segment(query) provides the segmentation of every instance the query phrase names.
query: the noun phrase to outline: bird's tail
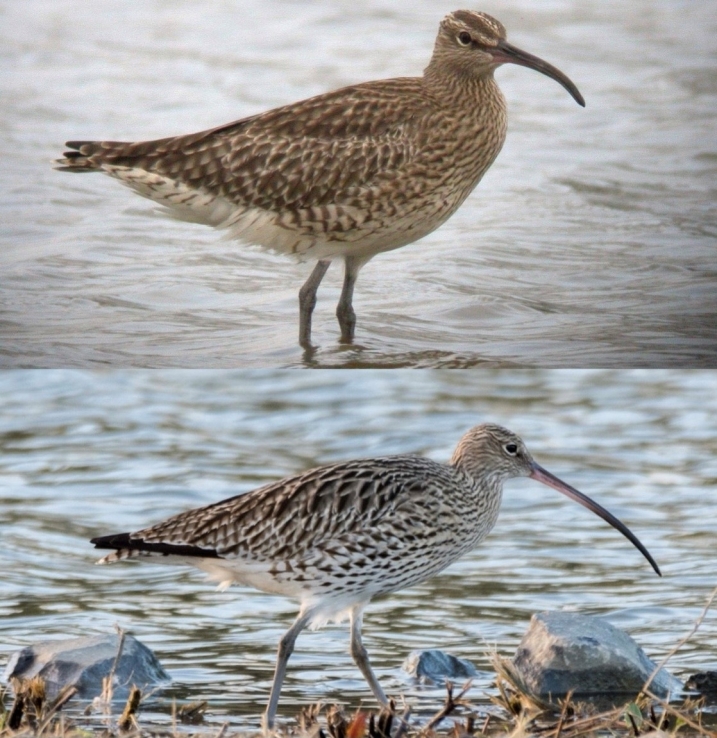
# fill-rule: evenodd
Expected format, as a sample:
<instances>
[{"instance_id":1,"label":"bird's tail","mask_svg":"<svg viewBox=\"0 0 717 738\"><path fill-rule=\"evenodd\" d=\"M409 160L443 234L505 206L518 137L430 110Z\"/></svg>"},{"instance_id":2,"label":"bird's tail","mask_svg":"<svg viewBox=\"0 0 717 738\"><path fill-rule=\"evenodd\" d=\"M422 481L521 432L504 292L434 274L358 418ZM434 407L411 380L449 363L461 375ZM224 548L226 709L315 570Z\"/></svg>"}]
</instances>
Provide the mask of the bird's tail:
<instances>
[{"instance_id":1,"label":"bird's tail","mask_svg":"<svg viewBox=\"0 0 717 738\"><path fill-rule=\"evenodd\" d=\"M82 172L101 171L101 161L96 155L105 150L105 146L102 142L86 141L70 141L65 144L71 150L63 152L63 157L53 161L53 167L61 171Z\"/></svg>"},{"instance_id":2,"label":"bird's tail","mask_svg":"<svg viewBox=\"0 0 717 738\"><path fill-rule=\"evenodd\" d=\"M147 556L151 555L150 553L131 549L120 549L105 556L97 561L96 564L101 565L114 563L122 560L136 558L142 556Z\"/></svg>"},{"instance_id":3,"label":"bird's tail","mask_svg":"<svg viewBox=\"0 0 717 738\"><path fill-rule=\"evenodd\" d=\"M124 533L93 538L90 542L94 544L95 548L104 549L114 549L113 552L105 556L96 562L98 564L107 564L114 563L121 560L135 558L144 555L149 555L150 552L143 551L139 548L132 545L129 533Z\"/></svg>"},{"instance_id":4,"label":"bird's tail","mask_svg":"<svg viewBox=\"0 0 717 738\"><path fill-rule=\"evenodd\" d=\"M128 533L122 533L93 538L89 541L100 549L114 549L114 551L97 562L99 564L113 563L122 560L143 556L180 557L220 558L216 550L183 543L170 543L158 541L148 541Z\"/></svg>"},{"instance_id":5,"label":"bird's tail","mask_svg":"<svg viewBox=\"0 0 717 738\"><path fill-rule=\"evenodd\" d=\"M63 152L63 157L53 161L54 167L61 171L81 172L106 171L113 167L117 168L128 167L133 168L146 166L148 154L152 155L153 151L152 147L155 142L84 141L68 141L65 145L69 150Z\"/></svg>"}]
</instances>

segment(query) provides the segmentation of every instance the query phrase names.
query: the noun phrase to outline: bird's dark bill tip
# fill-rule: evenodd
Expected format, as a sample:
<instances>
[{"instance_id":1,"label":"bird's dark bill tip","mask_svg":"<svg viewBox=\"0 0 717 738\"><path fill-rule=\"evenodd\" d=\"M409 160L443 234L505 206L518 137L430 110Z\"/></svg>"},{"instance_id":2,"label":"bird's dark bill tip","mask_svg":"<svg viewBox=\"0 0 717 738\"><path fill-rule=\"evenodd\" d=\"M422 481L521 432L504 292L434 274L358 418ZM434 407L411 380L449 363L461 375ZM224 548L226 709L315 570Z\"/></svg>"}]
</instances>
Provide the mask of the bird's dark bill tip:
<instances>
[{"instance_id":1,"label":"bird's dark bill tip","mask_svg":"<svg viewBox=\"0 0 717 738\"><path fill-rule=\"evenodd\" d=\"M522 50L503 40L495 48L492 53L497 63L512 63L532 69L554 80L564 87L575 101L582 107L586 106L584 98L570 78L551 64L536 56Z\"/></svg>"},{"instance_id":2,"label":"bird's dark bill tip","mask_svg":"<svg viewBox=\"0 0 717 738\"><path fill-rule=\"evenodd\" d=\"M530 477L560 492L600 517L618 531L636 547L660 577L662 574L657 564L647 549L632 532L628 527L608 511L586 495L567 484L551 473L546 470L536 463L533 463L533 468Z\"/></svg>"}]
</instances>

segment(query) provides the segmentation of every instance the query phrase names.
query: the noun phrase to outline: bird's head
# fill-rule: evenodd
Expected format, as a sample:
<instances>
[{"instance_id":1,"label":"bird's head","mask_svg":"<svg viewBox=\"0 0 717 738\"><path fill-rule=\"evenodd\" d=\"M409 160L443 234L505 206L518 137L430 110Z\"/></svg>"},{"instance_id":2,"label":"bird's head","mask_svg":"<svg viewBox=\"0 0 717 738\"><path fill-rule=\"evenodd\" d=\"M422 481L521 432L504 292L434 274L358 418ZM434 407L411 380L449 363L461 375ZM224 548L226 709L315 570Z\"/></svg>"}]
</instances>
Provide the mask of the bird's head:
<instances>
[{"instance_id":1,"label":"bird's head","mask_svg":"<svg viewBox=\"0 0 717 738\"><path fill-rule=\"evenodd\" d=\"M491 494L494 489L499 492L504 480L519 477L528 477L555 489L600 517L625 536L645 557L659 576L660 571L652 556L627 526L596 502L545 469L534 460L520 437L501 426L490 424L482 424L471 429L461 438L450 463L471 477L479 493Z\"/></svg>"},{"instance_id":2,"label":"bird's head","mask_svg":"<svg viewBox=\"0 0 717 738\"><path fill-rule=\"evenodd\" d=\"M483 477L502 482L511 478L531 476L535 463L521 438L514 433L498 425L485 423L472 428L461 438L453 456L452 463L462 468L473 476L479 479Z\"/></svg>"},{"instance_id":3,"label":"bird's head","mask_svg":"<svg viewBox=\"0 0 717 738\"><path fill-rule=\"evenodd\" d=\"M506 28L498 21L486 13L468 10L458 10L447 15L441 22L429 70L442 69L457 77L482 77L491 74L500 64L511 63L529 67L553 79L563 86L581 106L585 105L584 99L573 82L558 69L539 58L521 50L506 41Z\"/></svg>"}]
</instances>

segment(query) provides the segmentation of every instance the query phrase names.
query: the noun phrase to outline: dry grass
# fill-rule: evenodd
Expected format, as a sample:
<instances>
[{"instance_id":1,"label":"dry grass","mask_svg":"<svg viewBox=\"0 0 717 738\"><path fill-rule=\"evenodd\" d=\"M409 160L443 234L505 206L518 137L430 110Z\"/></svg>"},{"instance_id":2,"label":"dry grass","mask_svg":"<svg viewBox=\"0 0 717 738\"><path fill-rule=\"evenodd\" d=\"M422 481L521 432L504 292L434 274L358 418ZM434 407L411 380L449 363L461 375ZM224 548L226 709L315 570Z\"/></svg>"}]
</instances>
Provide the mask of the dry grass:
<instances>
[{"instance_id":1,"label":"dry grass","mask_svg":"<svg viewBox=\"0 0 717 738\"><path fill-rule=\"evenodd\" d=\"M717 715L704 712L704 698L697 699L687 698L680 704L670 703L645 690L633 699L607 710L598 710L594 703L577 701L570 695L554 704L547 703L529 694L509 662L495 655L493 663L498 675L497 680L499 695L491 700L511 716L509 735L513 738L536 736L543 738L571 738L597 736L613 736L627 738L650 735L671 736L699 736L717 738Z\"/></svg>"},{"instance_id":2,"label":"dry grass","mask_svg":"<svg viewBox=\"0 0 717 738\"><path fill-rule=\"evenodd\" d=\"M487 712L473 705L468 698L470 684L466 684L456 695L452 685L448 685L445 702L432 718L425 723L411 724L409 708L399 711L392 704L392 709L379 712L361 711L349 715L335 705L325 706L318 704L303 710L293 725L277 730L275 738L468 738L507 736L511 738L571 738L597 736L614 736L618 738L635 738L639 736L695 736L717 738L717 715L712 714L713 725L704 722L703 702L688 699L679 705L671 704L648 693L613 709L599 712L591 703L576 702L569 697L552 706L543 703L525 693L507 661L495 656L494 661L497 673L498 694L490 699L495 707ZM260 733L232 731L226 723L218 729L190 727L191 722L200 721L207 703L188 705L175 711L166 729L141 725L138 715L141 696L139 690L133 689L121 715L104 715L101 728L94 719L91 727L81 726L81 720L68 719L59 709L69 697L67 692L51 702L45 702L43 680L36 678L18 686L12 708L0 712L0 738L217 738L248 738Z\"/></svg>"},{"instance_id":3,"label":"dry grass","mask_svg":"<svg viewBox=\"0 0 717 738\"><path fill-rule=\"evenodd\" d=\"M488 711L471 703L468 697L470 681L455 695L453 684L448 684L445 702L429 721L411 724L409 708L394 706L381 712L359 711L349 716L339 707L318 704L303 710L293 725L277 730L275 738L464 738L486 736L490 738L589 738L593 736L623 738L666 738L670 736L717 738L717 712L705 710L704 700L685 699L681 704L669 703L648 690L655 673L648 679L640 693L622 705L600 711L592 703L574 701L570 696L552 705L532 696L509 661L494 654L491 659L496 675L497 694L489 698L494 706ZM142 696L139 689L133 688L121 715L112 715L111 680L105 680L103 694L93 705L103 713L99 728L95 718L89 728L79 725L81 721L67 719L61 709L74 694L74 687L65 688L54 700L47 700L44 682L37 677L13 684L14 699L10 708L5 707L6 692L0 692L0 738L221 738L248 738L261 733L231 731L228 724L212 730L188 727L201 722L208 703L194 703L175 708L166 729L142 726L138 716ZM661 668L698 629L717 594L717 587L690 632L678 642L657 667Z\"/></svg>"},{"instance_id":4,"label":"dry grass","mask_svg":"<svg viewBox=\"0 0 717 738\"><path fill-rule=\"evenodd\" d=\"M648 689L657 673L698 630L717 595L716 587L709 596L701 613L690 630L666 655L656 667L634 699L608 710L597 710L594 704L574 701L570 695L556 704L546 702L532 695L511 663L495 654L491 658L497 677L498 696L491 699L494 703L512 716L509 734L513 738L536 736L543 738L575 738L579 736L623 736L627 738L642 736L707 736L717 738L717 714L705 711L705 700L688 698L678 705L656 696Z\"/></svg>"}]
</instances>

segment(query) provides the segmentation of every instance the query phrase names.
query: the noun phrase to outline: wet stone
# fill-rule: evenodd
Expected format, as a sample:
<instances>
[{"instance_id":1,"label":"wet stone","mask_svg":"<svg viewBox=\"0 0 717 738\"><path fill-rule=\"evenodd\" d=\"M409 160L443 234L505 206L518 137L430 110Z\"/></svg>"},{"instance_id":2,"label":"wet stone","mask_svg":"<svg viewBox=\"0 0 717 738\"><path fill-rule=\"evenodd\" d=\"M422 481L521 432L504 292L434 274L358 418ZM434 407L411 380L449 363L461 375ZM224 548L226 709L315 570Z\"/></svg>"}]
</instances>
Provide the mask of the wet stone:
<instances>
[{"instance_id":1,"label":"wet stone","mask_svg":"<svg viewBox=\"0 0 717 738\"><path fill-rule=\"evenodd\" d=\"M637 694L657 666L627 633L611 625L603 618L567 612L545 612L534 615L513 659L513 665L529 691L537 697L562 697L571 691L577 696L603 696L621 694ZM682 691L682 683L662 668L649 686L650 691L661 697Z\"/></svg>"},{"instance_id":2,"label":"wet stone","mask_svg":"<svg viewBox=\"0 0 717 738\"><path fill-rule=\"evenodd\" d=\"M101 694L103 678L109 675L115 662L120 642L120 636L116 634L39 642L12 654L7 665L3 677L6 682L14 678L25 680L39 675L44 679L48 698L53 699L65 686L72 685L77 688L77 696L82 699L93 699ZM141 689L171 681L151 650L130 635L125 635L122 653L116 668L113 681L113 699L126 700L130 689L134 684Z\"/></svg>"},{"instance_id":3,"label":"wet stone","mask_svg":"<svg viewBox=\"0 0 717 738\"><path fill-rule=\"evenodd\" d=\"M697 692L708 698L710 702L717 701L717 671L706 671L697 673L691 676L686 682L685 689Z\"/></svg>"},{"instance_id":4,"label":"wet stone","mask_svg":"<svg viewBox=\"0 0 717 738\"><path fill-rule=\"evenodd\" d=\"M412 651L401 666L408 674L421 680L440 683L447 679L453 680L470 678L476 676L478 672L471 662L454 656L437 649L417 651Z\"/></svg>"}]
</instances>

